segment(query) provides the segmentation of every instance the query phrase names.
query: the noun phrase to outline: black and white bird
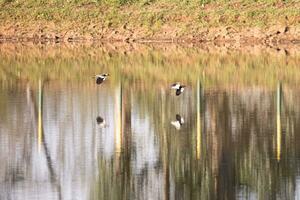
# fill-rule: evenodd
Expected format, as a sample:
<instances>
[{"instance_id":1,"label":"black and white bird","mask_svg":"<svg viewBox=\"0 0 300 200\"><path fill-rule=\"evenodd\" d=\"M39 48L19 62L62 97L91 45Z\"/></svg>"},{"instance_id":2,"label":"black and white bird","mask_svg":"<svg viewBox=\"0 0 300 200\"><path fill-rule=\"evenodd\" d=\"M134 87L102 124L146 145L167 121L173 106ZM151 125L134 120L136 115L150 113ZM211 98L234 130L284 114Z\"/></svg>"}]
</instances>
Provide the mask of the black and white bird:
<instances>
[{"instance_id":1,"label":"black and white bird","mask_svg":"<svg viewBox=\"0 0 300 200\"><path fill-rule=\"evenodd\" d=\"M184 124L184 119L178 114L176 114L176 120L175 121L171 121L171 125L172 125L178 130L180 130L182 125Z\"/></svg>"},{"instance_id":2,"label":"black and white bird","mask_svg":"<svg viewBox=\"0 0 300 200\"><path fill-rule=\"evenodd\" d=\"M178 82L176 83L175 83L171 85L171 89L175 89L176 91L176 96L178 96L185 90L183 89L187 86L182 85Z\"/></svg>"},{"instance_id":3,"label":"black and white bird","mask_svg":"<svg viewBox=\"0 0 300 200\"><path fill-rule=\"evenodd\" d=\"M109 75L110 74L105 73L96 75L95 74L96 84L100 84L104 82Z\"/></svg>"},{"instance_id":4,"label":"black and white bird","mask_svg":"<svg viewBox=\"0 0 300 200\"><path fill-rule=\"evenodd\" d=\"M102 127L102 128L106 126L106 122L105 121L101 116L97 116L96 121L99 126Z\"/></svg>"}]
</instances>

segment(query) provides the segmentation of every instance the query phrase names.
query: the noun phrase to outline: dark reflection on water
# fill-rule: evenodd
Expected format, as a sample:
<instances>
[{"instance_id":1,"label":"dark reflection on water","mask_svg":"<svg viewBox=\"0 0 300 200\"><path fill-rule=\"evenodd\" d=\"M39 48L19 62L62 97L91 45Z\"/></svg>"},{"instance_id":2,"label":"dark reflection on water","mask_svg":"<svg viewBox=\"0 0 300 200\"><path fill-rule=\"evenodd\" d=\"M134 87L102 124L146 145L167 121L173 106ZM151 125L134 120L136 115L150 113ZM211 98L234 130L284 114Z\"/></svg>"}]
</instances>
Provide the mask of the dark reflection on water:
<instances>
[{"instance_id":1,"label":"dark reflection on water","mask_svg":"<svg viewBox=\"0 0 300 200\"><path fill-rule=\"evenodd\" d=\"M168 92L169 88L153 89L155 95L147 96L144 92L124 87L122 83L116 84L108 83L100 87L88 85L55 84L51 81L35 87L20 85L13 87L3 87L0 91L0 154L1 158L0 173L0 199L193 199L300 199L299 167L300 149L299 145L300 91L286 87L267 89L257 87L233 89L212 89L200 87L200 83L192 86L179 97ZM175 126L175 122L179 123L179 128Z\"/></svg>"}]
</instances>

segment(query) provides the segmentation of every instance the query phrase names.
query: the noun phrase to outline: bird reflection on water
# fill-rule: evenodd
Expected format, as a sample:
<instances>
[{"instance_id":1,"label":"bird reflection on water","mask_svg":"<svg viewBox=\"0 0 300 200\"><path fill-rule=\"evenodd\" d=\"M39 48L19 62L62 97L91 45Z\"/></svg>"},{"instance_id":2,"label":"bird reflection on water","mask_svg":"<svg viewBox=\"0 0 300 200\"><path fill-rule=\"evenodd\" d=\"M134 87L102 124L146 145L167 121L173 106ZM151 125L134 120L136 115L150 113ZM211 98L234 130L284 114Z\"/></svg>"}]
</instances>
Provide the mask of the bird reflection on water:
<instances>
[{"instance_id":1,"label":"bird reflection on water","mask_svg":"<svg viewBox=\"0 0 300 200\"><path fill-rule=\"evenodd\" d=\"M182 117L178 114L176 114L176 120L172 121L171 122L172 125L178 130L180 130L183 124L184 124L184 120L183 117Z\"/></svg>"},{"instance_id":2,"label":"bird reflection on water","mask_svg":"<svg viewBox=\"0 0 300 200\"><path fill-rule=\"evenodd\" d=\"M100 116L97 116L96 121L99 126L103 128L106 127L106 123L104 119Z\"/></svg>"}]
</instances>

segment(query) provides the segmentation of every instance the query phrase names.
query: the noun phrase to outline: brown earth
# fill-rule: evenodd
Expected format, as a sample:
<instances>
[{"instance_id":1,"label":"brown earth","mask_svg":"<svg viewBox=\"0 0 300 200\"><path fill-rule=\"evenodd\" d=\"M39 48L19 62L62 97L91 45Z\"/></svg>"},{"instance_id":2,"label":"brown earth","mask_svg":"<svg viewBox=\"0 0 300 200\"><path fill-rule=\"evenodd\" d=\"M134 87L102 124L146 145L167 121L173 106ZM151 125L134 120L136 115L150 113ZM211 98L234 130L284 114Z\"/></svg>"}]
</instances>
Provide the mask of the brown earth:
<instances>
[{"instance_id":1,"label":"brown earth","mask_svg":"<svg viewBox=\"0 0 300 200\"><path fill-rule=\"evenodd\" d=\"M120 54L129 55L138 52L146 52L154 50L164 52L165 56L191 49L197 50L197 53L202 53L221 54L223 55L235 53L251 55L256 55L267 54L271 56L297 57L300 53L300 43L279 43L272 45L267 45L260 43L251 44L247 43L246 45L230 42L220 42L216 41L206 42L163 42L145 42L140 41L134 42L120 42L116 41L112 42L105 41L83 40L77 40L64 42L64 41L53 42L53 40L32 40L28 41L12 40L0 41L0 55L5 56L3 55L9 56L22 55L30 57L32 55L40 55L41 57L57 55L64 51L64 56L73 56L77 57L96 56L99 51L108 53L109 54ZM88 55L83 55L82 48L84 51Z\"/></svg>"},{"instance_id":2,"label":"brown earth","mask_svg":"<svg viewBox=\"0 0 300 200\"><path fill-rule=\"evenodd\" d=\"M265 30L258 28L249 28L237 29L229 26L218 28L205 28L193 33L188 33L178 36L176 28L172 27L164 27L154 33L150 36L141 29L130 29L125 26L117 29L100 29L97 31L93 31L93 34L89 33L82 34L79 30L73 29L63 31L56 27L53 23L49 22L49 24L34 24L29 27L24 27L17 23L0 26L0 41L23 41L57 42L88 41L92 42L97 41L106 41L144 42L163 42L196 43L205 43L209 42L234 44L238 46L243 45L247 45L262 44L268 46L275 46L284 44L295 45L300 44L300 28L295 26L282 26L284 25L273 26ZM91 23L91 28L94 28Z\"/></svg>"}]
</instances>

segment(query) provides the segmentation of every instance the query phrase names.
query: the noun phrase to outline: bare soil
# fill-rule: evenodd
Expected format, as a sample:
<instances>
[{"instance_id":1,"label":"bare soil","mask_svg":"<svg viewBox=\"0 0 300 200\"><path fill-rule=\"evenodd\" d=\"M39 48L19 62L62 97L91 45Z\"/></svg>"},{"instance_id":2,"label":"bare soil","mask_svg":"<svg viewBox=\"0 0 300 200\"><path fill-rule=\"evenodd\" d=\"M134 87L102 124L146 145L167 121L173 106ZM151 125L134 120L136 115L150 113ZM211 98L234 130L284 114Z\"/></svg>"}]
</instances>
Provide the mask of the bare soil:
<instances>
[{"instance_id":1,"label":"bare soil","mask_svg":"<svg viewBox=\"0 0 300 200\"><path fill-rule=\"evenodd\" d=\"M204 28L196 32L190 33L188 31L184 34L179 35L175 27L164 27L149 36L143 29L136 28L134 29L130 29L125 26L118 28L110 28L96 30L91 33L81 33L76 27L66 30L62 30L52 23L50 22L47 24L34 24L25 27L17 23L0 26L0 41L19 41L23 42L28 41L51 42L64 42L83 41L88 42L103 41L110 42L114 41L135 42L168 42L191 43L205 43L209 42L220 43L226 43L233 44L237 46L244 45L251 45L260 44L268 46L275 46L284 44L295 45L300 45L300 28L292 26L286 26L280 25L271 27L266 29L256 28L257 27L237 29L229 26L217 28ZM90 29L94 28L92 23Z\"/></svg>"}]
</instances>

